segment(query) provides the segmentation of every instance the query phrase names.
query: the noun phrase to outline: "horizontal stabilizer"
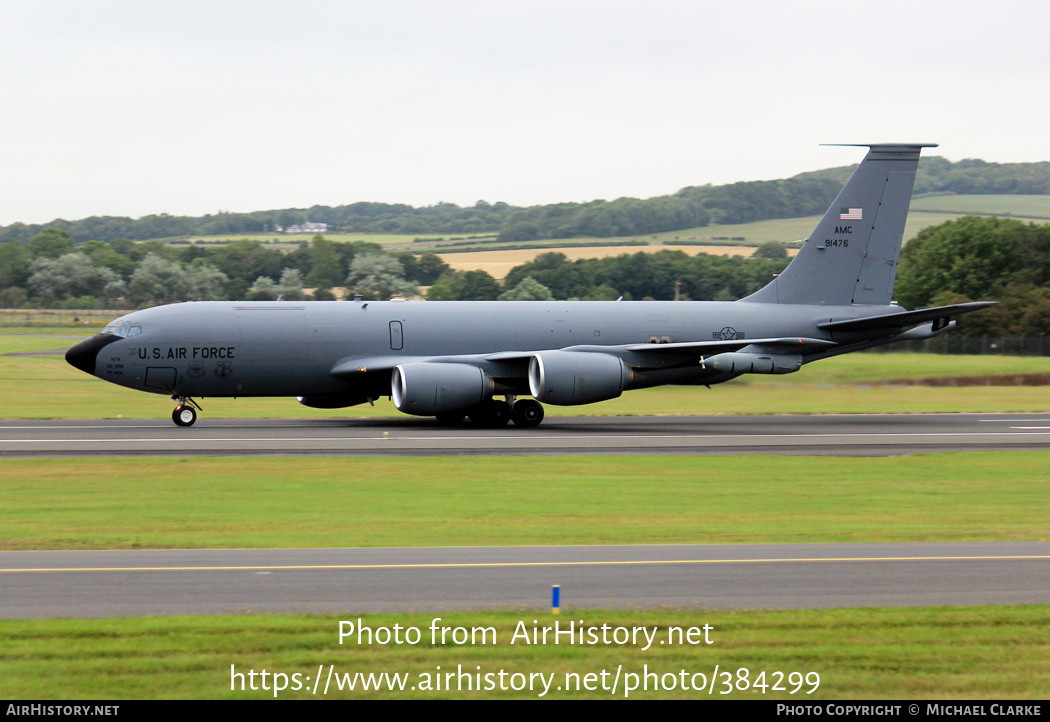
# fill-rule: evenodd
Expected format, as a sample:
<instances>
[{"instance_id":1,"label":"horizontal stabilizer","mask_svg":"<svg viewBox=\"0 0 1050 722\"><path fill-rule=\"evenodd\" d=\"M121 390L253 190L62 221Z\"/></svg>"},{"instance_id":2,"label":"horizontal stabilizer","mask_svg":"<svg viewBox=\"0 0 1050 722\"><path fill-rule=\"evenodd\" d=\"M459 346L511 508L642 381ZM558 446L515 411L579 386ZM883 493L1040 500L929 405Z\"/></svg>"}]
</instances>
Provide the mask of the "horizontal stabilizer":
<instances>
[{"instance_id":1,"label":"horizontal stabilizer","mask_svg":"<svg viewBox=\"0 0 1050 722\"><path fill-rule=\"evenodd\" d=\"M921 323L943 319L945 324L952 317L986 308L998 302L982 301L928 308L839 321L832 321L818 324L818 328L829 331L869 331L879 329L900 329Z\"/></svg>"}]
</instances>

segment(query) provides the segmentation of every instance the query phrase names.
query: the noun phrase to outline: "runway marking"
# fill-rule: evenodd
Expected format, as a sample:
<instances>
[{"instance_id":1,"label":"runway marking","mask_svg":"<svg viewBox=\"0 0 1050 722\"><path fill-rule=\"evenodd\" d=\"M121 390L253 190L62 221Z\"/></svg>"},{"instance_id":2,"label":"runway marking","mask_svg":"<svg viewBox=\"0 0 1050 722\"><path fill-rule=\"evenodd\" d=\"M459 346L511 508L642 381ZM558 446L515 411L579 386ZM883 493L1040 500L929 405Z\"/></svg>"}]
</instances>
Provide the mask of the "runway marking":
<instances>
[{"instance_id":1,"label":"runway marking","mask_svg":"<svg viewBox=\"0 0 1050 722\"><path fill-rule=\"evenodd\" d=\"M505 562L398 563L378 564L288 565L187 566L137 567L81 567L29 568L0 568L0 573L95 572L134 572L138 571L157 572L184 571L259 571L364 570L411 569L558 567L599 566L625 565L630 566L686 564L691 565L724 564L846 562L959 561L986 561L991 560L1014 561L1050 561L1050 555L991 555L984 556L862 557L794 558L716 559L659 560L641 560Z\"/></svg>"},{"instance_id":2,"label":"runway marking","mask_svg":"<svg viewBox=\"0 0 1050 722\"><path fill-rule=\"evenodd\" d=\"M1014 418L1010 417L1005 418L991 419L980 419L977 421L984 423L1008 423L1015 420ZM1050 421L1050 419L1043 419L1036 418L1028 420L1035 422L1042 421Z\"/></svg>"},{"instance_id":3,"label":"runway marking","mask_svg":"<svg viewBox=\"0 0 1050 722\"><path fill-rule=\"evenodd\" d=\"M99 425L58 425L54 426L41 424L35 425L11 426L0 426L0 430L35 430L43 428L52 429L61 429L65 430L70 429L88 430L95 429L143 429L148 428L152 429L169 428L167 424L154 423L152 424L137 424L133 425L121 424Z\"/></svg>"},{"instance_id":4,"label":"runway marking","mask_svg":"<svg viewBox=\"0 0 1050 722\"><path fill-rule=\"evenodd\" d=\"M297 437L279 437L257 436L248 437L120 438L64 439L60 438L38 439L0 439L2 444L33 443L74 443L87 444L114 443L167 443L292 442L413 441L446 441L511 440L534 441L538 435L502 435L474 436L427 436L367 437L363 436ZM599 440L651 439L714 440L737 439L804 439L875 438L954 437L1038 436L1050 435L1050 427L1010 427L1021 429L1042 429L1046 430L1025 433L1005 432L937 432L879 433L845 432L829 434L718 434L695 435L686 434L580 435L560 435L552 433L540 437L547 441L570 440L584 440L592 442Z\"/></svg>"}]
</instances>

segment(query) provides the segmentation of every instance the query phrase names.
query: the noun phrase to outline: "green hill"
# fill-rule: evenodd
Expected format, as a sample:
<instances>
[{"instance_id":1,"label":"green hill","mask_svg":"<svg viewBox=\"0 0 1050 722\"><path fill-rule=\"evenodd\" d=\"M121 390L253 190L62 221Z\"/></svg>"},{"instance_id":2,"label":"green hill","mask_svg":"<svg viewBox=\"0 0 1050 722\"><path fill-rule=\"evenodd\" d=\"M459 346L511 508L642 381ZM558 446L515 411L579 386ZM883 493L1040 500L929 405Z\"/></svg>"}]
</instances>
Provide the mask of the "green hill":
<instances>
[{"instance_id":1,"label":"green hill","mask_svg":"<svg viewBox=\"0 0 1050 722\"><path fill-rule=\"evenodd\" d=\"M447 203L424 207L395 204L359 202L341 206L324 206L190 217L159 214L136 218L95 216L75 221L58 219L46 224L12 224L0 229L0 239L26 242L48 226L67 231L77 243L119 239L141 240L223 236L270 238L305 222L326 224L326 234L391 234L414 237L437 236L445 237L494 236L501 245L553 239L617 238L658 235L717 225L736 225L776 219L792 219L824 212L854 167L841 167L799 174L789 179L686 187L672 194L646 199L625 198L523 207L481 201L467 208ZM953 163L937 156L921 159L915 189L921 203L913 209L959 214L1007 212L1014 217L1050 218L1042 199L1050 195L1050 162L1001 164L969 159ZM710 235L746 236L731 229ZM999 203L1004 197L1029 199Z\"/></svg>"}]
</instances>

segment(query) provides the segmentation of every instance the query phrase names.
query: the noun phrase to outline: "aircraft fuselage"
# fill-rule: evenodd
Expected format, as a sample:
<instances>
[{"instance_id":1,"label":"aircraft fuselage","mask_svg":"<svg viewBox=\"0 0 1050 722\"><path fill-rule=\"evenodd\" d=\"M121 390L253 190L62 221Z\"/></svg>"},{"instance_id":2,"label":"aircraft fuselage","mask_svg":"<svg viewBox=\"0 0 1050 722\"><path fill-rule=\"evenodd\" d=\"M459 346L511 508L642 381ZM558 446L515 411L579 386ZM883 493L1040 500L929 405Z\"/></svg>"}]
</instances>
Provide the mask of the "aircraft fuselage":
<instances>
[{"instance_id":1,"label":"aircraft fuselage","mask_svg":"<svg viewBox=\"0 0 1050 722\"><path fill-rule=\"evenodd\" d=\"M162 306L130 313L113 323L137 332L127 337L112 336L97 352L92 373L97 377L130 388L169 395L211 397L254 396L322 396L355 393L382 397L390 393L389 365L439 357L537 351L574 347L753 339L794 335L832 340L832 334L817 329L817 323L885 313L898 307L855 307L784 306L730 302L369 302L199 302ZM679 366L673 362L645 374L653 383L717 383L733 377L693 362ZM389 361L377 379L365 369L356 379L330 373L338 367L377 357ZM473 361L497 378L521 377L520 373L500 370L501 361Z\"/></svg>"}]
</instances>

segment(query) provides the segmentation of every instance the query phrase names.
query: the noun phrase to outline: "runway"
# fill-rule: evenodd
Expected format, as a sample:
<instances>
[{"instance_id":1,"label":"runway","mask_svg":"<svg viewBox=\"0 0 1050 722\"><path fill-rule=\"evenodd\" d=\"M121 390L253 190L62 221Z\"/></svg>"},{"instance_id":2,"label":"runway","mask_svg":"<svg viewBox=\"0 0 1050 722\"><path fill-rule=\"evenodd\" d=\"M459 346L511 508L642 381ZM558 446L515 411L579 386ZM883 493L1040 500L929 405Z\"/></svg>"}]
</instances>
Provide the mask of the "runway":
<instances>
[{"instance_id":1,"label":"runway","mask_svg":"<svg viewBox=\"0 0 1050 722\"><path fill-rule=\"evenodd\" d=\"M0 456L130 456L347 455L351 456L424 455L717 454L778 454L875 456L948 451L1050 449L1050 414L888 414L878 415L615 417L548 417L538 429L482 429L466 424L458 428L441 428L430 418L242 420L201 418L194 427L178 428L167 419L83 421L0 421Z\"/></svg>"},{"instance_id":2,"label":"runway","mask_svg":"<svg viewBox=\"0 0 1050 722\"><path fill-rule=\"evenodd\" d=\"M979 543L509 547L259 550L195 550L0 552L0 616L10 618L89 617L279 612L352 614L508 607L540 610L549 607L551 585L559 584L564 609L675 607L679 608L748 609L1050 603L1050 542Z\"/></svg>"}]
</instances>

